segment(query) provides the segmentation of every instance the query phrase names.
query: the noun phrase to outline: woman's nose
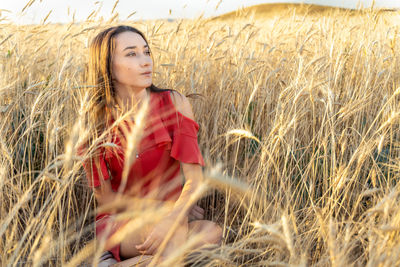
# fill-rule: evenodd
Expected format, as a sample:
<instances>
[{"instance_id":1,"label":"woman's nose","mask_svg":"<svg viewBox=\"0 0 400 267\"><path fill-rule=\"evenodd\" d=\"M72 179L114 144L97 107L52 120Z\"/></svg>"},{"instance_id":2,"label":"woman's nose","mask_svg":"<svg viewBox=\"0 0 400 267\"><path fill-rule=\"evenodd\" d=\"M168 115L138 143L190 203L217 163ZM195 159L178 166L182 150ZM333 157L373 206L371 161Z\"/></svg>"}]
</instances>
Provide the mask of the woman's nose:
<instances>
[{"instance_id":1,"label":"woman's nose","mask_svg":"<svg viewBox=\"0 0 400 267\"><path fill-rule=\"evenodd\" d=\"M151 65L152 61L152 59L147 57L142 57L141 64L143 66L147 66Z\"/></svg>"}]
</instances>

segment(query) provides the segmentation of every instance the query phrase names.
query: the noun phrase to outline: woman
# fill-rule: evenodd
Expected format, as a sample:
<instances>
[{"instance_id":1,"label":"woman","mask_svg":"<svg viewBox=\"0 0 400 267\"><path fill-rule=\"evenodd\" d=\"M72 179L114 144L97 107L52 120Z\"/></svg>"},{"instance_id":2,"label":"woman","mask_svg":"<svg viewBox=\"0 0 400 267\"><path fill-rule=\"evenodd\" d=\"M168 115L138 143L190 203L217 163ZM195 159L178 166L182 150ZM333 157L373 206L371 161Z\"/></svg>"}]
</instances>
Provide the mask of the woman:
<instances>
[{"instance_id":1,"label":"woman","mask_svg":"<svg viewBox=\"0 0 400 267\"><path fill-rule=\"evenodd\" d=\"M106 142L115 144L111 146L99 146L97 153L84 163L86 174L100 208L114 202L122 196L126 198L111 212L103 212L96 215L96 235L98 239L105 240L105 250L110 251L115 261L130 259L130 265L139 255L154 255L157 251L178 217L183 212L183 216L172 235L167 241L165 248L161 250L161 258L167 257L193 234L206 233L202 241L195 244L197 247L207 244L219 244L222 234L221 227L210 221L203 220L203 210L195 204L188 209L184 209L190 197L202 181L202 167L204 163L197 141L198 124L194 120L194 116L189 102L184 96L172 90L160 90L152 84L153 63L148 43L141 32L131 26L120 26L109 28L99 33L90 44L89 81L93 86L89 87L91 96L95 97L91 100L89 116L95 139L103 133L108 132ZM115 220L115 213L123 211L145 199L168 207L168 212L165 217L141 228L129 232L117 246L109 242L111 235L129 224L129 220L122 222ZM134 123L134 117L125 118L122 123L108 131L113 123L129 110L139 111L143 103L148 103L144 129L137 147L136 159L124 173L125 153L128 145L127 141L128 131ZM186 182L182 185L181 170ZM106 264L106 253L103 258Z\"/></svg>"}]
</instances>

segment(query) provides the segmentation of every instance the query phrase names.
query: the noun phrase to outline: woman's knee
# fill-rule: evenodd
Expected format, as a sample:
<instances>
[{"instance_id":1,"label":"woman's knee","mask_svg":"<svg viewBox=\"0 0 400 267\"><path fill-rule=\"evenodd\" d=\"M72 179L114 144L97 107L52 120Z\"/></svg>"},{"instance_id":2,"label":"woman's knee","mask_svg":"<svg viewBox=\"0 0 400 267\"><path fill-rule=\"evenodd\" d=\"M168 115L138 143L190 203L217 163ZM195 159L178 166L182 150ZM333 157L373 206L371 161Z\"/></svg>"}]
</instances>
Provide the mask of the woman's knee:
<instances>
[{"instance_id":1,"label":"woman's knee","mask_svg":"<svg viewBox=\"0 0 400 267\"><path fill-rule=\"evenodd\" d=\"M213 222L211 222L210 229L210 243L216 244L220 244L222 240L222 228L217 224Z\"/></svg>"},{"instance_id":2,"label":"woman's knee","mask_svg":"<svg viewBox=\"0 0 400 267\"><path fill-rule=\"evenodd\" d=\"M220 244L222 239L222 229L219 225L214 222L206 220L203 220L199 221L195 221L191 222L190 231L191 229L191 234L195 234L193 235L199 234L204 236L204 239L203 239L205 243L214 244Z\"/></svg>"},{"instance_id":3,"label":"woman's knee","mask_svg":"<svg viewBox=\"0 0 400 267\"><path fill-rule=\"evenodd\" d=\"M187 240L189 230L189 226L187 222L187 221L178 225L174 231L169 241L170 242L171 242L178 245L178 244L181 245Z\"/></svg>"}]
</instances>

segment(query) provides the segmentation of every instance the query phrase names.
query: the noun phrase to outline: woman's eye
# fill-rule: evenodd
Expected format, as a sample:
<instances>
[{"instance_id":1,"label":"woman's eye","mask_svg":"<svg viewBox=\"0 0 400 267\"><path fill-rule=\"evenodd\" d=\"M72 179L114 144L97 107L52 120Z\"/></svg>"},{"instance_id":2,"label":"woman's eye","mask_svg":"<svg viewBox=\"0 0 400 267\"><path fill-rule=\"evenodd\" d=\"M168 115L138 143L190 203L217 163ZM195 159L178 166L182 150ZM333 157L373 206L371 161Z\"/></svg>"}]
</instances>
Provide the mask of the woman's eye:
<instances>
[{"instance_id":1,"label":"woman's eye","mask_svg":"<svg viewBox=\"0 0 400 267\"><path fill-rule=\"evenodd\" d=\"M147 55L150 55L152 53L149 51L145 51L146 56Z\"/></svg>"},{"instance_id":2,"label":"woman's eye","mask_svg":"<svg viewBox=\"0 0 400 267\"><path fill-rule=\"evenodd\" d=\"M128 56L136 56L136 53L132 52L131 52L126 55Z\"/></svg>"}]
</instances>

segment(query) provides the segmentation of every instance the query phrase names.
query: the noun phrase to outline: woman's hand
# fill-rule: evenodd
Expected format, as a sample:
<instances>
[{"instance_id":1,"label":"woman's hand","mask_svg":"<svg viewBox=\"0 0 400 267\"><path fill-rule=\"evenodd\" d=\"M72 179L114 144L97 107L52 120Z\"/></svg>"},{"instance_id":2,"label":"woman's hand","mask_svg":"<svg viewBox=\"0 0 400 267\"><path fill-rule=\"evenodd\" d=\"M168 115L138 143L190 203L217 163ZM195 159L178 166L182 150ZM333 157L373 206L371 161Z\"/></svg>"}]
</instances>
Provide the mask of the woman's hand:
<instances>
[{"instance_id":1,"label":"woman's hand","mask_svg":"<svg viewBox=\"0 0 400 267\"><path fill-rule=\"evenodd\" d=\"M154 255L156 251L159 247L175 222L176 221L171 218L168 217L156 224L152 231L150 233L146 240L141 244L136 246L137 250L142 253ZM177 227L182 229L182 225ZM182 235L182 232L178 233ZM186 221L187 222L187 218Z\"/></svg>"},{"instance_id":2,"label":"woman's hand","mask_svg":"<svg viewBox=\"0 0 400 267\"><path fill-rule=\"evenodd\" d=\"M194 205L189 212L188 217L190 223L190 221L199 220L203 220L204 218L204 209L197 205Z\"/></svg>"}]
</instances>

